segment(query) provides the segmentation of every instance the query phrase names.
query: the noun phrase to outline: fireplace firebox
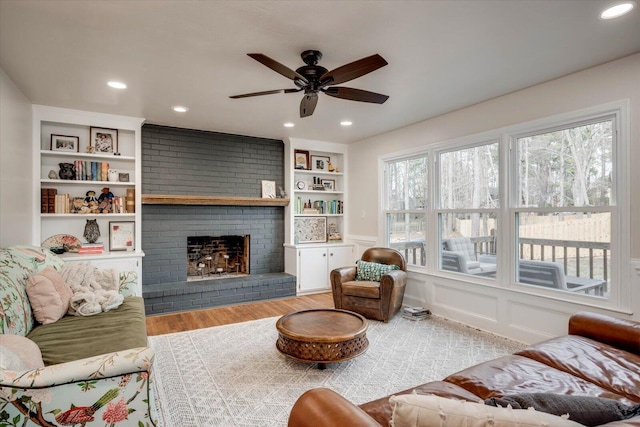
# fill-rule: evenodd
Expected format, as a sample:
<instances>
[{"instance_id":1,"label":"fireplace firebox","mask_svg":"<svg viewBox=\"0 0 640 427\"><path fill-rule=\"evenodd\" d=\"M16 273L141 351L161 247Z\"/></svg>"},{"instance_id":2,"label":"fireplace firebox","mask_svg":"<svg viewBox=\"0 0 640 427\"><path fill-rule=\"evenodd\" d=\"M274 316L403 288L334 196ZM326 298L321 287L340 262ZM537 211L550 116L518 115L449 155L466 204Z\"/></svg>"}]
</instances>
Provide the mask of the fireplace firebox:
<instances>
[{"instance_id":1,"label":"fireplace firebox","mask_svg":"<svg viewBox=\"0 0 640 427\"><path fill-rule=\"evenodd\" d=\"M229 236L193 236L187 237L187 280L206 279L250 275L250 235L231 235Z\"/></svg>"}]
</instances>

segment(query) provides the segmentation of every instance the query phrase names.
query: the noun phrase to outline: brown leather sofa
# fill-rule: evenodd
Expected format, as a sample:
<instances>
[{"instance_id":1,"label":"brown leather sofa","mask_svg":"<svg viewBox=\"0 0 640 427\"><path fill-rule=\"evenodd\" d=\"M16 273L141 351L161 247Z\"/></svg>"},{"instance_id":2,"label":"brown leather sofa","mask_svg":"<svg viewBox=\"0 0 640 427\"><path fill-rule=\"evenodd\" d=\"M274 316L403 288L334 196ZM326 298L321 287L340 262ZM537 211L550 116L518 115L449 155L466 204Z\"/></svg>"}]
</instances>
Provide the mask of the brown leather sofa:
<instances>
[{"instance_id":1,"label":"brown leather sofa","mask_svg":"<svg viewBox=\"0 0 640 427\"><path fill-rule=\"evenodd\" d=\"M581 311L569 319L568 334L530 346L513 354L476 365L451 375L441 381L430 382L395 394L406 394L414 391L420 394L433 394L445 397L474 401L520 393L549 393L591 396L615 399L629 405L640 403L640 323ZM322 388L308 390L299 398L292 409L289 420L289 427L389 426L392 412L388 396L357 406L331 390ZM607 427L640 426L640 416L631 419L606 423Z\"/></svg>"}]
</instances>

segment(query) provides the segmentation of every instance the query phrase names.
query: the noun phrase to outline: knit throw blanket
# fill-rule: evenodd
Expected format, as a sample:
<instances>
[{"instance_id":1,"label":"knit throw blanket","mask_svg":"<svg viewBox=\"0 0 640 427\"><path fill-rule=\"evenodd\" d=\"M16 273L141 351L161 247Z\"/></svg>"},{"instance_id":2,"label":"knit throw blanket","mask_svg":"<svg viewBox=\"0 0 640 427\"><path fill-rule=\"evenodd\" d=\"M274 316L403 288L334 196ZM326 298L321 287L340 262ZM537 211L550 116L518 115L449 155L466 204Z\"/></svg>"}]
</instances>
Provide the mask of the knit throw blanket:
<instances>
[{"instance_id":1,"label":"knit throw blanket","mask_svg":"<svg viewBox=\"0 0 640 427\"><path fill-rule=\"evenodd\" d=\"M69 285L73 292L68 313L77 316L88 316L97 314L117 308L123 303L124 297L119 292L118 273L113 269L107 269L101 270L93 266L88 262L74 263L66 263L61 270L60 274Z\"/></svg>"}]
</instances>

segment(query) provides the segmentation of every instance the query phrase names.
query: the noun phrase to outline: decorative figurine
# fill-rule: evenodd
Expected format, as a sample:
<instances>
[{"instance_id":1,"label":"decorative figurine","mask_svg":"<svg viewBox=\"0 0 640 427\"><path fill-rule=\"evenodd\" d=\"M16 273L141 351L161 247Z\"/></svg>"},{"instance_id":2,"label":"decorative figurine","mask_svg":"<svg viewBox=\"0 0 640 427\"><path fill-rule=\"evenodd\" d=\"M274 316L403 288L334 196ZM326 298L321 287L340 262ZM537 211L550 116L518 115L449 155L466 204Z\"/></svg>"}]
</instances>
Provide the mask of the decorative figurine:
<instances>
[{"instance_id":1,"label":"decorative figurine","mask_svg":"<svg viewBox=\"0 0 640 427\"><path fill-rule=\"evenodd\" d=\"M67 180L71 180L75 179L75 168L73 164L71 163L59 163L60 170L59 175L60 179Z\"/></svg>"},{"instance_id":2,"label":"decorative figurine","mask_svg":"<svg viewBox=\"0 0 640 427\"><path fill-rule=\"evenodd\" d=\"M52 169L52 170L49 171L48 176L49 179L59 179L58 175L56 171Z\"/></svg>"},{"instance_id":3,"label":"decorative figurine","mask_svg":"<svg viewBox=\"0 0 640 427\"><path fill-rule=\"evenodd\" d=\"M109 189L108 187L104 187L101 194L98 198L98 209L100 213L109 213L112 209L112 201L115 197L113 193Z\"/></svg>"},{"instance_id":4,"label":"decorative figurine","mask_svg":"<svg viewBox=\"0 0 640 427\"><path fill-rule=\"evenodd\" d=\"M88 243L95 243L100 236L100 232L98 224L96 219L87 219L85 227L83 236L84 236Z\"/></svg>"}]
</instances>

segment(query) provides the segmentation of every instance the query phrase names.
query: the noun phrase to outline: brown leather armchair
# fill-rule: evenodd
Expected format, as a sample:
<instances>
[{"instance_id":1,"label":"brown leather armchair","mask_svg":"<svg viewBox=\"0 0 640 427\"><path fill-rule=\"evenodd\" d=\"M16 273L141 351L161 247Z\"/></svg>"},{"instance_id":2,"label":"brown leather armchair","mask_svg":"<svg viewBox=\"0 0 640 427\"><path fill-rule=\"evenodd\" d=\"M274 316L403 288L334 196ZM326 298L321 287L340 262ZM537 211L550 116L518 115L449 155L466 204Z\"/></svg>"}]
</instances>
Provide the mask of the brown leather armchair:
<instances>
[{"instance_id":1,"label":"brown leather armchair","mask_svg":"<svg viewBox=\"0 0 640 427\"><path fill-rule=\"evenodd\" d=\"M388 322L400 309L404 294L407 279L406 262L402 254L396 250L388 248L374 247L366 250L362 255L361 260L389 265L396 264L401 270L394 270L382 275L380 282L366 281L355 281L357 270L355 266L334 269L331 273L331 280L334 303L336 309L344 309L358 313L368 318Z\"/></svg>"}]
</instances>

